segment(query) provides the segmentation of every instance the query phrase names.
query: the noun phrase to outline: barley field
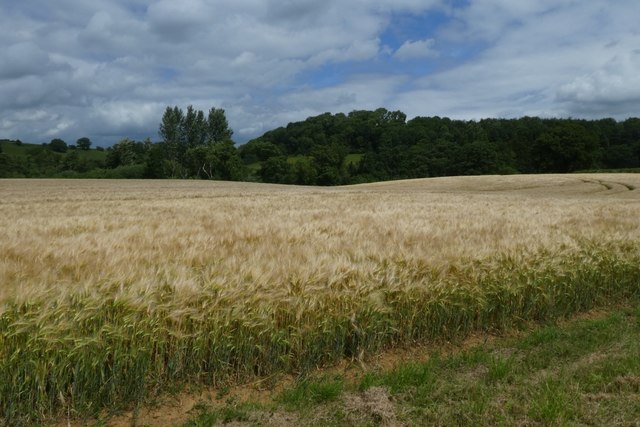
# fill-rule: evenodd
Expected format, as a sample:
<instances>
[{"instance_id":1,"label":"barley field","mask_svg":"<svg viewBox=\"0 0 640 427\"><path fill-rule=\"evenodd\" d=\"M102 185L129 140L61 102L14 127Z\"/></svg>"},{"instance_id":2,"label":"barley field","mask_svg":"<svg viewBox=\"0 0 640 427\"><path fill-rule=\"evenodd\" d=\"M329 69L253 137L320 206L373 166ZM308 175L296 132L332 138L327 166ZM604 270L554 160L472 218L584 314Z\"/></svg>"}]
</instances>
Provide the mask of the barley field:
<instances>
[{"instance_id":1,"label":"barley field","mask_svg":"<svg viewBox=\"0 0 640 427\"><path fill-rule=\"evenodd\" d=\"M640 297L640 174L578 174L568 175L455 177L390 182L333 188L302 187L204 181L0 180L0 420L17 425L62 417L83 417L107 408L127 408L183 384L228 385L281 372L301 373L348 358L361 360L384 349L464 335L473 331L497 331Z\"/></svg>"}]
</instances>

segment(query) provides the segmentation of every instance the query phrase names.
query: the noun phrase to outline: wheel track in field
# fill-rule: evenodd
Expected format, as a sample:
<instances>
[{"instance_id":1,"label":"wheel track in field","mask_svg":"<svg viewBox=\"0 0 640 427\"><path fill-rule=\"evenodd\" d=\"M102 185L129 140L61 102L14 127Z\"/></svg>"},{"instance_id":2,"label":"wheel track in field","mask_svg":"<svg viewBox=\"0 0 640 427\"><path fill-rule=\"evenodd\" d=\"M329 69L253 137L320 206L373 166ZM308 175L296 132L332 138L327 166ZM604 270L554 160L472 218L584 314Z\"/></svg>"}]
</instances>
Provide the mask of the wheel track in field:
<instances>
[{"instance_id":1,"label":"wheel track in field","mask_svg":"<svg viewBox=\"0 0 640 427\"><path fill-rule=\"evenodd\" d=\"M583 183L600 185L600 186L604 187L604 191L609 193L614 194L622 192L633 191L637 189L635 186L627 183L612 181L593 179L581 179Z\"/></svg>"}]
</instances>

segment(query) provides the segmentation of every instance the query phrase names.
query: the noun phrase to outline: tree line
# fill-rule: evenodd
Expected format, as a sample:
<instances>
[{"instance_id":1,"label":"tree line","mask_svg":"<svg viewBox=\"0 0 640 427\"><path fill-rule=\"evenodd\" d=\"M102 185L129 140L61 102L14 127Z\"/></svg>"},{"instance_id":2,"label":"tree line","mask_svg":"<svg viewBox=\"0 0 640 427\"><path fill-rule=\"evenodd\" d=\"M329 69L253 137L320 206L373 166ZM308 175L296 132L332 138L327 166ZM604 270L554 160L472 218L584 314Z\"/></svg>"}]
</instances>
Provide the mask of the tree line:
<instances>
[{"instance_id":1,"label":"tree line","mask_svg":"<svg viewBox=\"0 0 640 427\"><path fill-rule=\"evenodd\" d=\"M631 170L640 168L640 118L630 118L622 122L608 118L599 120L523 118L468 121L436 117L417 117L408 121L404 113L381 108L374 111L359 110L346 114L324 114L269 131L243 145L235 146L224 109L212 108L206 113L189 106L184 110L176 106L166 108L159 124L160 141L123 139L107 149L93 148L88 137L79 138L73 146L57 138L46 144L36 145L13 141L11 153L8 149L10 141L0 141L0 177L157 178L182 178L236 180L308 185L339 185L395 179L465 175L532 173L563 173L591 170Z\"/></svg>"},{"instance_id":2,"label":"tree line","mask_svg":"<svg viewBox=\"0 0 640 427\"><path fill-rule=\"evenodd\" d=\"M640 168L640 118L631 118L621 122L609 118L598 120L524 118L514 119L486 119L478 121L467 121L436 117L417 117L408 121L404 112L381 109L373 111L354 111L348 114L324 114L272 130L240 147L240 155L247 164L261 164L256 174L260 180L267 182L319 185L335 185L398 179L463 175L533 173L565 173L590 170Z\"/></svg>"},{"instance_id":3,"label":"tree line","mask_svg":"<svg viewBox=\"0 0 640 427\"><path fill-rule=\"evenodd\" d=\"M148 138L140 142L125 137L107 149L97 148L103 155L88 156L83 150L88 150L91 144L88 138L80 138L76 145L72 146L59 139L41 145L25 144L25 149L19 154L0 153L0 177L60 177L83 178L190 178L232 180L246 179L246 168L232 139L233 132L230 128L223 109L211 108L207 114L190 106L185 110L176 106L166 108L159 125L159 135L162 140L154 143Z\"/></svg>"}]
</instances>

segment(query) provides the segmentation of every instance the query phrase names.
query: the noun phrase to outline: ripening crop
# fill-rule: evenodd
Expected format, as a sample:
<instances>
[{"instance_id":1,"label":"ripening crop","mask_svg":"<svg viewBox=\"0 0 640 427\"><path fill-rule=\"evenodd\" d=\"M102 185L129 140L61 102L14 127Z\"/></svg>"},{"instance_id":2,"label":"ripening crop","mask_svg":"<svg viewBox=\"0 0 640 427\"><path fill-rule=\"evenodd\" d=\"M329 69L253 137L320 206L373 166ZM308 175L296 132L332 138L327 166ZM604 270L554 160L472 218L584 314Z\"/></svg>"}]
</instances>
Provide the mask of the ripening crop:
<instances>
[{"instance_id":1,"label":"ripening crop","mask_svg":"<svg viewBox=\"0 0 640 427\"><path fill-rule=\"evenodd\" d=\"M524 322L550 319L640 296L640 174L577 175L465 177L412 180L333 188L302 187L204 181L0 180L0 421L15 424L96 413L106 407L126 407L188 382L222 386L279 372L304 372L349 358L364 358L384 349L462 335L477 330L492 331L516 327Z\"/></svg>"}]
</instances>

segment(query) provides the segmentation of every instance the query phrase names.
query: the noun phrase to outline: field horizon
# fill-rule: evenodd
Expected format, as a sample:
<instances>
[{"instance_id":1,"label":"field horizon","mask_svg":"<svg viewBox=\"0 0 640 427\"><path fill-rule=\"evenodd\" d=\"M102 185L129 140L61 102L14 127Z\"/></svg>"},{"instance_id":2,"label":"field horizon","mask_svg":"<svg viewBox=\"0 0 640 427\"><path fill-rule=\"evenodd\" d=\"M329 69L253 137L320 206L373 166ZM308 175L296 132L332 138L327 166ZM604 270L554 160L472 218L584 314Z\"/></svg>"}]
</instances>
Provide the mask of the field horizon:
<instances>
[{"instance_id":1,"label":"field horizon","mask_svg":"<svg viewBox=\"0 0 640 427\"><path fill-rule=\"evenodd\" d=\"M452 177L382 182L330 188L213 181L71 180L0 179L0 397L0 418L15 423L90 416L107 407L127 408L189 382L222 387L280 373L300 374L347 359L363 361L382 350L462 336L472 332L508 330L526 322L559 318L589 309L638 299L640 288L640 174L573 174Z\"/></svg>"}]
</instances>

